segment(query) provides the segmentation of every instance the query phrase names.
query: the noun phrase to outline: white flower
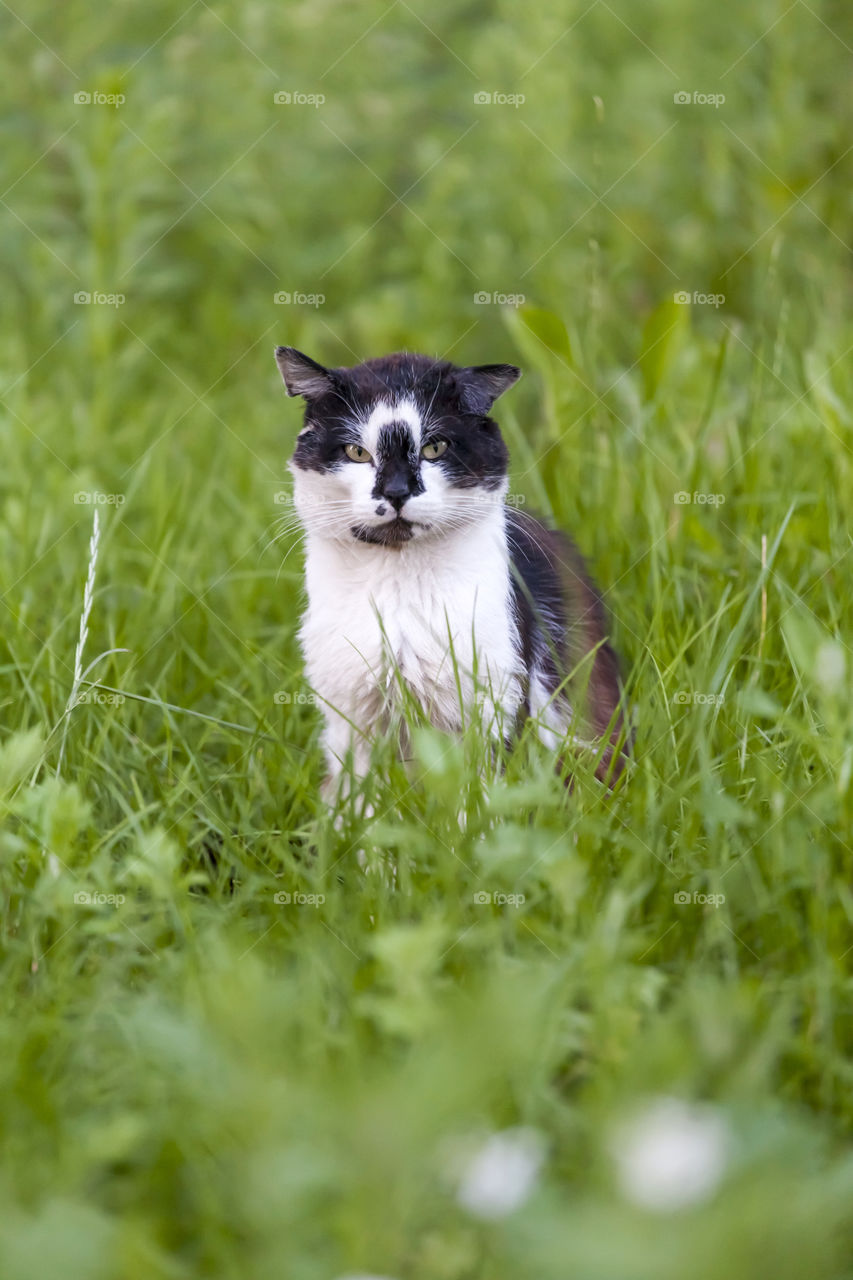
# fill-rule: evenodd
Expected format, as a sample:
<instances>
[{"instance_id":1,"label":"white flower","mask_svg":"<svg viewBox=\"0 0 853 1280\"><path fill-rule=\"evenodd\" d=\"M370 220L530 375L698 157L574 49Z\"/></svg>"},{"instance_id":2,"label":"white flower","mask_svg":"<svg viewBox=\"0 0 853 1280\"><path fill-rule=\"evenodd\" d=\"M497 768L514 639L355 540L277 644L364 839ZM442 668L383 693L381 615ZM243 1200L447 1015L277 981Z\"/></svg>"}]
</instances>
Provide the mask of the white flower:
<instances>
[{"instance_id":1,"label":"white flower","mask_svg":"<svg viewBox=\"0 0 853 1280\"><path fill-rule=\"evenodd\" d=\"M718 1186L725 1170L730 1142L730 1133L723 1119L711 1107L687 1103L677 1098L665 1097L654 1102L642 1113L621 1128L611 1146L622 1191L627 1198L642 1208L662 1212L674 1210L706 1200Z\"/></svg>"},{"instance_id":2,"label":"white flower","mask_svg":"<svg viewBox=\"0 0 853 1280\"><path fill-rule=\"evenodd\" d=\"M529 1128L518 1127L501 1131L490 1136L467 1160L463 1166L457 1192L457 1201L473 1215L485 1219L496 1219L506 1216L521 1206L531 1193L544 1158L544 1143L540 1134Z\"/></svg>"},{"instance_id":3,"label":"white flower","mask_svg":"<svg viewBox=\"0 0 853 1280\"><path fill-rule=\"evenodd\" d=\"M819 645L815 657L815 671L818 682L825 693L834 693L840 690L844 682L846 673L846 658L843 648L836 641L826 640Z\"/></svg>"}]
</instances>

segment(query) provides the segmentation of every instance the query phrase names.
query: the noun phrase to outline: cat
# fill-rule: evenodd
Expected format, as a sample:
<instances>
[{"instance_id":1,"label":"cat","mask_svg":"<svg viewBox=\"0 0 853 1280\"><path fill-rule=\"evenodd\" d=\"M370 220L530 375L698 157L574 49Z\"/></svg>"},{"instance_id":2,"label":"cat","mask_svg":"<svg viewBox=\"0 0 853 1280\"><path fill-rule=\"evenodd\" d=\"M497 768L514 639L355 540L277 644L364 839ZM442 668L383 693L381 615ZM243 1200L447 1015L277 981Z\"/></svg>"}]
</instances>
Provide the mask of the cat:
<instances>
[{"instance_id":1,"label":"cat","mask_svg":"<svg viewBox=\"0 0 853 1280\"><path fill-rule=\"evenodd\" d=\"M369 769L373 739L396 721L403 686L435 728L458 734L476 704L488 733L508 741L523 717L535 717L540 738L558 753L572 743L596 752L598 778L611 782L622 770L626 749L618 662L609 643L602 601L572 540L507 504L509 453L491 412L494 402L518 380L522 371L509 363L466 367L416 354L398 353L350 367L327 368L292 347L277 347L274 354L288 394L306 400L305 417L290 464L295 512L305 532L307 606L299 633L309 680L324 710L324 751L329 771L321 792L329 803L344 792L350 775L361 779Z\"/></svg>"}]
</instances>

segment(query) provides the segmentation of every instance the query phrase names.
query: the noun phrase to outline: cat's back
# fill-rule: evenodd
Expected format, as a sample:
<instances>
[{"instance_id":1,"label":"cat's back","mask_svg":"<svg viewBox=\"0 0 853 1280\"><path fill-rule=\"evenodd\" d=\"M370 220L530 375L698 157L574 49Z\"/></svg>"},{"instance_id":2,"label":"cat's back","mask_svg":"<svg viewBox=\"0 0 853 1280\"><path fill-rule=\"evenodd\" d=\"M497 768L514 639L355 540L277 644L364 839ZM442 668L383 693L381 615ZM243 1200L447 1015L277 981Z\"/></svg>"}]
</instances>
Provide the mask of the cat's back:
<instances>
[{"instance_id":1,"label":"cat's back","mask_svg":"<svg viewBox=\"0 0 853 1280\"><path fill-rule=\"evenodd\" d=\"M618 661L609 641L610 625L601 596L574 541L566 533L551 528L527 513L513 509L507 512L507 534L510 558L515 616L531 694L532 710L548 707L548 720L553 719L555 691L562 690L566 677L577 668L585 694L585 715L596 735L617 734L621 726L619 707L622 694Z\"/></svg>"}]
</instances>

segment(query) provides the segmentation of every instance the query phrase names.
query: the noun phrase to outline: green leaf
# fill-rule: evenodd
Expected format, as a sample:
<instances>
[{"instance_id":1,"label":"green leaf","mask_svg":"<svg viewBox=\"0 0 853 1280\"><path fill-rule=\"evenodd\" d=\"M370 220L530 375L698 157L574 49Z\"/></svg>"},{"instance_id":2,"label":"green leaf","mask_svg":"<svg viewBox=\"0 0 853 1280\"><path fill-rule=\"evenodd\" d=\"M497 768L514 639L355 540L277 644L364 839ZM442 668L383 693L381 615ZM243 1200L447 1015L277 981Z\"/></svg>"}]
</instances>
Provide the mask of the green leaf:
<instances>
[{"instance_id":1,"label":"green leaf","mask_svg":"<svg viewBox=\"0 0 853 1280\"><path fill-rule=\"evenodd\" d=\"M756 688L748 688L743 691L738 700L740 709L748 715L758 718L777 720L782 714L783 709L778 702L762 689Z\"/></svg>"},{"instance_id":2,"label":"green leaf","mask_svg":"<svg viewBox=\"0 0 853 1280\"><path fill-rule=\"evenodd\" d=\"M672 368L689 326L689 305L677 303L671 295L657 306L650 314L644 326L639 364L643 379L644 392L648 400L654 399Z\"/></svg>"},{"instance_id":3,"label":"green leaf","mask_svg":"<svg viewBox=\"0 0 853 1280\"><path fill-rule=\"evenodd\" d=\"M35 728L13 734L0 748L0 795L6 795L35 768L41 756L43 748L43 737L39 729Z\"/></svg>"},{"instance_id":4,"label":"green leaf","mask_svg":"<svg viewBox=\"0 0 853 1280\"><path fill-rule=\"evenodd\" d=\"M517 309L508 309L506 313L507 324L519 346L531 363L538 367L550 367L549 353L574 368L575 362L570 338L564 322L555 313L532 306L524 306Z\"/></svg>"}]
</instances>

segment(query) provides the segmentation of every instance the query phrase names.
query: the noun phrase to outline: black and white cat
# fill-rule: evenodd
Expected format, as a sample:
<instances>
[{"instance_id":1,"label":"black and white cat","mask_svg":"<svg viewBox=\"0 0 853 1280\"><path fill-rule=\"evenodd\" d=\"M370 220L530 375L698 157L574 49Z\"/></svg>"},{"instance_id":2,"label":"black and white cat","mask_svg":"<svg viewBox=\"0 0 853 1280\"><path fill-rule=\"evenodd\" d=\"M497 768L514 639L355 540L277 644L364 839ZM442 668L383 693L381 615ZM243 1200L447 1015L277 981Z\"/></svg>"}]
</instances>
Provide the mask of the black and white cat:
<instances>
[{"instance_id":1,"label":"black and white cat","mask_svg":"<svg viewBox=\"0 0 853 1280\"><path fill-rule=\"evenodd\" d=\"M520 369L504 364L466 367L402 352L348 368L327 369L293 348L277 347L276 360L288 393L306 399L305 419L291 462L296 513L305 530L307 605L300 632L309 680L325 711L324 743L329 769L323 794L333 800L349 755L356 778L368 771L372 739L392 725L403 686L414 697L433 726L458 733L476 703L490 732L507 739L522 716L535 716L541 738L557 750L572 742L597 751L599 777L615 776L623 761L618 663L607 641L604 610L572 541L506 504L508 452L496 422L489 415L494 401L520 378Z\"/></svg>"}]
</instances>

